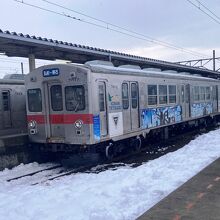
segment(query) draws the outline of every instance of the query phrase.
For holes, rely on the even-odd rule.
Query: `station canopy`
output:
[[[23,57],[28,58],[31,54],[35,59],[56,60],[66,60],[70,61],[74,63],[84,63],[88,61],[94,60],[98,60],[111,61],[115,66],[126,65],[137,65],[143,68],[159,68],[162,70],[174,70],[178,72],[188,72],[192,74],[199,74],[206,77],[216,78],[220,78],[219,73],[211,70],[194,67],[153,59],[138,56],[97,48],[82,45],[60,41],[56,40],[33,36],[27,35],[20,33],[5,31],[0,30],[0,53],[2,53],[9,57]]]

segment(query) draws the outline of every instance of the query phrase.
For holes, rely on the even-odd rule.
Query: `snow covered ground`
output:
[[[110,170],[104,171],[98,174],[91,173],[77,174],[60,178],[52,181],[32,186],[28,179],[24,182],[6,182],[5,180],[21,173],[33,170],[40,169],[44,166],[51,166],[49,165],[39,165],[35,163],[26,165],[21,165],[11,170],[5,170],[0,173],[0,219],[17,220],[42,220],[46,219],[57,220],[84,220],[88,219],[93,220],[114,220],[135,219],[159,201],[220,156],[220,129],[208,133],[200,136],[181,149],[177,151],[167,154],[155,160],[145,163],[138,167],[132,168],[128,166],[120,167],[116,170]]]

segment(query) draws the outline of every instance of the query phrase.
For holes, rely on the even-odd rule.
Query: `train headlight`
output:
[[[35,129],[37,124],[36,121],[32,120],[28,123],[29,130],[30,129]]]
[[[82,127],[83,123],[83,121],[81,120],[77,120],[74,125],[75,125],[76,128],[79,129]]]

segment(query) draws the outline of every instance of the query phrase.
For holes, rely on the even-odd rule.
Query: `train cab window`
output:
[[[105,87],[104,89],[104,84],[102,84],[98,86],[99,90],[99,108],[100,112],[106,111],[105,110],[105,91],[104,93]]]
[[[206,87],[206,100],[210,100],[211,98],[211,92],[210,87]]]
[[[167,85],[159,85],[159,104],[167,104]]]
[[[200,100],[199,87],[200,86],[194,86],[194,101],[199,101]]]
[[[205,97],[206,95],[205,91],[205,87],[200,87],[200,99],[201,101],[205,101]]]
[[[42,110],[42,99],[41,90],[39,89],[30,89],[27,91],[28,101],[28,108],[30,112],[41,112]]]
[[[52,110],[55,111],[62,111],[63,109],[63,102],[62,93],[62,89],[61,85],[54,85],[52,86],[51,86],[50,90],[51,96],[51,100]]]
[[[157,105],[157,85],[148,85],[148,105]]]
[[[65,96],[66,110],[69,111],[74,111],[76,112],[80,110],[84,110],[85,108],[85,90],[83,86],[69,86],[65,87]]]
[[[10,92],[8,91],[3,91],[2,94],[3,107],[3,111],[10,111]]]
[[[131,83],[131,102],[132,108],[137,108],[138,104],[138,88],[137,83]]]
[[[128,84],[127,83],[123,83],[122,86],[122,101],[123,109],[128,109],[129,107],[129,99]]]
[[[174,85],[169,85],[169,103],[176,103],[176,86]]]

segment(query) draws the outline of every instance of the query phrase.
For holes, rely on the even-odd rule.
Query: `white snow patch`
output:
[[[16,185],[4,181],[0,181],[0,219],[35,220],[43,219],[60,220],[62,219],[69,220],[75,219],[80,220],[84,220],[88,219],[93,220],[108,220],[135,219],[193,176],[220,156],[220,128],[207,134],[200,136],[184,147],[174,152],[165,155],[155,160],[146,163],[136,168],[132,168],[128,166],[120,167],[116,170],[108,170],[97,174],[93,173],[81,173],[69,176],[63,177],[57,180],[38,185],[32,186],[25,184],[20,184]],[[0,173],[0,178],[11,175],[12,171],[6,170]]]

